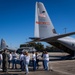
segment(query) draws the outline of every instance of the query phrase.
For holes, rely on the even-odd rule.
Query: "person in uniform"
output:
[[[4,51],[2,55],[3,59],[2,64],[2,68],[3,72],[7,72],[8,70],[7,71],[8,65],[8,58],[7,49],[4,49]]]

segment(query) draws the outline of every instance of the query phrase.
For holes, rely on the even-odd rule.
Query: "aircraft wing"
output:
[[[33,37],[29,39],[32,39],[32,41],[26,43],[38,42],[39,41],[44,41],[49,42],[54,41],[60,38],[61,38],[75,34],[75,32],[72,32],[64,34],[53,36],[48,38],[44,38],[44,39]]]
[[[75,34],[75,32],[70,32],[72,33],[69,33],[58,35],[51,37],[39,40],[42,41],[47,41],[48,42],[56,40],[60,38],[62,38],[68,36]]]

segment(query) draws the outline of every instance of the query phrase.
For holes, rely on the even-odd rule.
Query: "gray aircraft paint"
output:
[[[57,34],[53,25],[50,18],[49,17],[47,12],[43,4],[44,3],[38,2],[36,2],[35,16],[35,29],[34,36],[35,36],[32,42],[40,41],[49,42],[47,43],[51,44],[57,47],[58,47],[59,44],[60,45],[62,46],[61,50],[62,48],[66,50],[63,51],[70,53],[72,55],[74,55],[75,47],[75,39],[70,37],[66,37],[74,34],[75,34],[75,32],[65,33],[67,34],[61,34],[59,35]],[[57,46],[54,44],[57,43],[58,45]],[[36,38],[41,38],[39,40]],[[42,14],[44,15],[39,15]]]
[[[5,42],[4,39],[1,39],[1,48],[2,50],[6,48],[7,47]]]
[[[38,2],[36,2],[36,6],[35,19],[35,36],[34,34],[35,37],[44,38],[50,37],[56,35],[56,32],[51,21],[45,8],[43,4],[44,3]]]
[[[10,51],[12,52],[16,49],[9,48],[4,39],[1,39],[0,47],[1,47],[0,51],[4,51],[2,50],[6,49]]]
[[[69,48],[75,51],[75,39],[74,39],[70,37],[66,37],[58,39],[58,43],[59,42]]]

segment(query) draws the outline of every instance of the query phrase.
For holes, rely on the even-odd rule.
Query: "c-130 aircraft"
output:
[[[57,33],[51,21],[50,17],[49,17],[47,12],[45,8],[43,3],[41,2],[36,2],[36,6],[35,11],[36,9],[35,16],[35,32],[34,33],[35,37],[31,37],[29,38],[33,40],[30,42],[36,42],[40,41],[43,42],[41,41],[46,42],[64,51],[65,52],[69,53],[71,56],[74,56],[75,52],[75,39],[71,37],[67,37],[74,34],[75,34],[75,32],[66,33],[64,34],[59,34],[61,35],[57,34]]]
[[[5,51],[3,50],[6,49],[10,52],[14,52],[16,50],[9,47],[8,46],[3,38],[2,40],[1,38],[0,45],[0,52],[1,52]]]

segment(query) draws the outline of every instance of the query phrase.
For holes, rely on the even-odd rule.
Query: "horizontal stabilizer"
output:
[[[33,40],[36,39],[41,39],[37,37],[30,37],[28,38]]]
[[[72,33],[69,33],[58,35],[47,38],[42,39],[40,38],[34,38],[36,37],[30,39],[34,39],[33,40],[29,42],[33,42],[44,41],[48,42],[55,41],[60,38],[61,38],[75,34],[75,32],[70,32]]]
[[[29,39],[33,40],[25,43],[31,43],[36,42],[42,40],[40,38],[36,37],[29,37]]]
[[[33,40],[37,41],[35,40],[40,40],[40,38],[36,37],[29,37],[29,39]]]
[[[72,33],[69,33],[58,35],[51,37],[39,40],[42,41],[48,41],[46,42],[50,41],[48,42],[56,40],[60,38],[62,38],[68,36],[75,34],[75,32],[70,32]]]
[[[30,41],[25,43],[32,43],[40,41],[41,40],[34,40]]]

